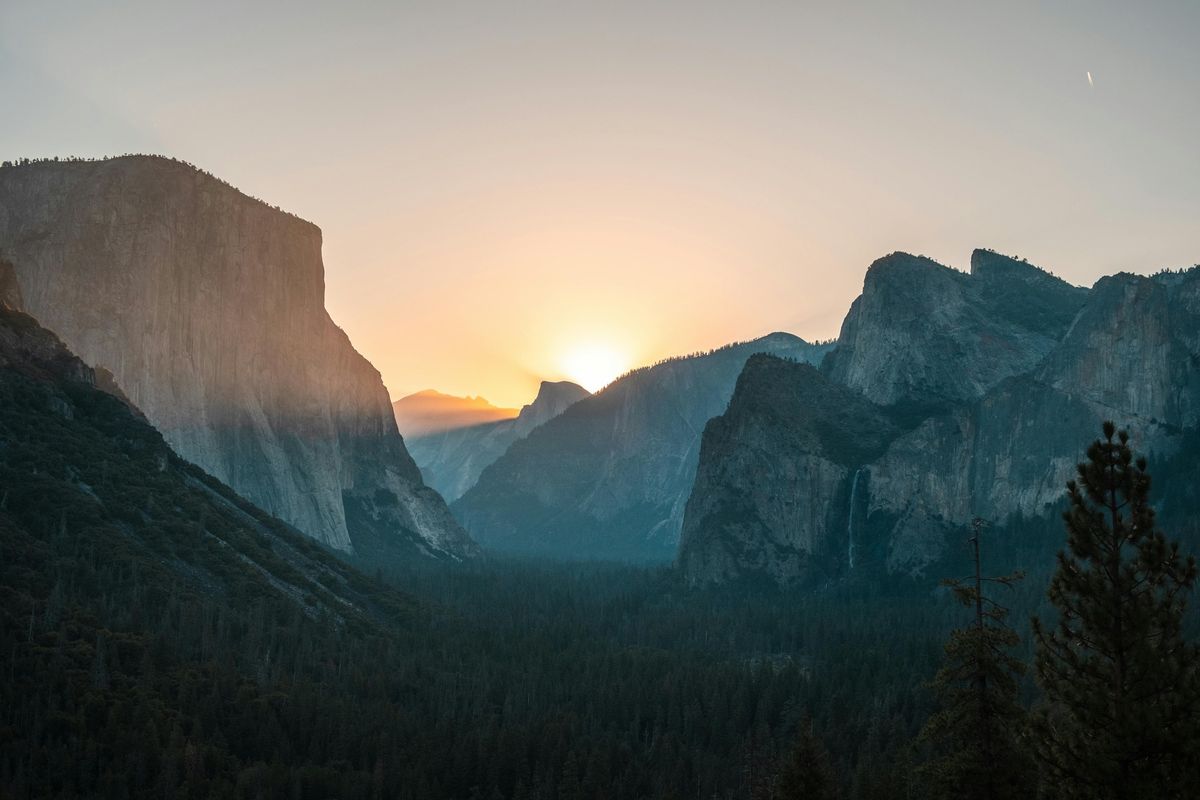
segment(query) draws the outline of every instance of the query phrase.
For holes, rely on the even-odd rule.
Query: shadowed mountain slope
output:
[[[764,352],[815,363],[828,351],[828,345],[813,345],[789,334],[776,333],[754,341],[732,345],[705,355],[674,359],[630,373],[574,405],[509,448],[505,455],[484,470],[475,486],[454,504],[454,510],[480,544],[501,551],[531,553],[564,558],[594,557],[639,560],[670,560],[676,551],[685,503],[694,478],[702,432],[707,421],[724,410],[741,369],[751,355]]]
[[[406,438],[406,443],[425,480],[449,502],[453,503],[475,484],[484,469],[503,455],[512,444],[590,394],[582,387],[568,381],[553,382],[543,381],[533,402],[523,407],[515,418],[446,430],[424,436]]]

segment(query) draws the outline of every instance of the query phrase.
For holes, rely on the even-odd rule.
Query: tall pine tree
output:
[[[1182,637],[1181,624],[1187,597],[1197,577],[1196,564],[1158,530],[1149,500],[1150,480],[1143,458],[1135,461],[1125,433],[1106,421],[1103,438],[1089,446],[1086,462],[1078,466],[1079,479],[1068,483],[1070,507],[1064,516],[1068,533],[1068,550],[1058,554],[1058,567],[1048,594],[1060,617],[1051,629],[1035,618],[1036,672],[1047,702],[1035,716],[1037,751],[1052,796],[1070,798],[1166,798],[1195,796],[1197,755],[1200,751],[1200,652]]]
[[[930,746],[933,755],[917,772],[927,787],[928,797],[994,800],[1030,797],[1035,788],[1032,765],[1023,743],[1026,715],[1018,700],[1018,680],[1025,666],[1009,652],[1020,643],[1018,635],[1006,624],[1008,610],[983,592],[988,583],[1008,587],[1023,576],[1019,573],[996,578],[983,577],[980,561],[980,536],[984,526],[978,518],[973,525],[974,575],[968,580],[945,580],[959,602],[973,610],[971,624],[952,632],[945,648],[945,662],[931,683],[939,707],[923,727],[919,741]]]
[[[776,782],[774,796],[780,800],[835,800],[839,795],[838,782],[827,750],[813,732],[811,721],[806,721],[801,727],[791,748],[783,760]]]

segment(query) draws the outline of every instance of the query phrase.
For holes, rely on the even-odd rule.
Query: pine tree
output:
[[[1049,590],[1049,598],[1060,614],[1057,625],[1050,629],[1034,618],[1037,675],[1047,702],[1034,718],[1038,754],[1053,796],[1126,799],[1195,796],[1195,758],[1200,749],[1200,708],[1199,651],[1182,637],[1181,624],[1187,597],[1197,577],[1195,559],[1181,555],[1177,542],[1169,542],[1158,528],[1148,500],[1150,481],[1143,458],[1134,461],[1127,434],[1106,421],[1103,440],[1096,440],[1087,451],[1088,460],[1078,466],[1079,480],[1068,483],[1069,509],[1064,515],[1068,534],[1068,550],[1058,554],[1058,568]]]
[[[1009,652],[1020,643],[1018,635],[1005,623],[1009,611],[984,593],[985,582],[1007,587],[1023,577],[1020,573],[990,578],[982,576],[979,539],[984,525],[978,518],[973,523],[974,574],[970,580],[944,580],[959,602],[974,610],[970,625],[953,631],[945,647],[945,662],[931,683],[939,707],[922,728],[919,741],[932,747],[932,758],[918,770],[932,797],[995,800],[1030,797],[1035,789],[1031,761],[1022,743],[1027,717],[1018,700],[1018,680],[1025,666]]]
[[[776,797],[782,800],[832,800],[838,796],[838,785],[828,753],[818,738],[813,734],[811,722],[805,722],[791,750],[785,757],[776,784]]]

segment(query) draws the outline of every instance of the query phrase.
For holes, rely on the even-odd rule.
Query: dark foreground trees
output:
[[[780,800],[835,800],[839,795],[837,777],[832,766],[829,755],[822,743],[812,732],[811,723],[802,727],[791,749],[784,758],[775,786],[774,797]]]
[[[984,578],[980,566],[980,536],[983,529],[982,519],[974,522],[974,575],[969,581],[946,580],[957,600],[974,612],[970,624],[952,632],[945,648],[945,662],[931,683],[939,708],[928,720],[920,735],[921,742],[930,746],[933,756],[919,771],[930,797],[993,800],[1031,797],[1036,787],[1035,773],[1023,742],[1026,712],[1018,701],[1018,680],[1026,668],[1011,652],[1021,640],[1006,623],[1009,610],[984,592],[985,586],[1009,587],[1023,576],[1018,573],[996,578]]]
[[[1070,507],[1064,515],[1068,531],[1068,550],[1058,554],[1058,567],[1048,593],[1060,616],[1054,627],[1033,619],[1037,644],[1036,671],[1047,701],[1035,716],[1037,751],[1047,785],[1055,797],[1120,799],[1196,796],[1200,692],[1197,648],[1184,640],[1181,630],[1187,595],[1196,580],[1196,563],[1159,531],[1148,498],[1150,483],[1144,458],[1135,461],[1126,434],[1109,422],[1104,424],[1104,438],[1093,443],[1078,470],[1079,479],[1068,484]]]
[[[202,493],[160,471],[124,406],[107,396],[75,394],[72,415],[48,414],[26,375],[0,372],[0,797],[152,798],[468,798],[621,800],[643,798],[822,797],[831,788],[848,800],[926,797],[909,783],[910,742],[929,712],[920,682],[937,668],[939,632],[953,625],[919,580],[905,586],[862,580],[818,592],[688,591],[664,569],[492,561],[466,565],[418,564],[392,576],[409,597],[347,571],[342,573],[380,612],[376,626],[350,625],[313,617],[227,554],[201,527],[231,537],[241,516],[225,518]],[[1158,715],[1120,729],[1144,729],[1190,697],[1192,648],[1183,648],[1175,612],[1150,615],[1158,634],[1145,662],[1179,681],[1133,711]],[[1022,563],[1047,575],[1054,532],[1044,519],[997,533],[988,561]],[[1191,582],[1191,568],[1168,548],[1159,555],[1184,573],[1143,569],[1157,602]],[[1153,796],[1179,795],[1178,753],[1195,739],[1187,725],[1172,723],[1174,755],[1149,777],[1170,788]],[[1072,712],[1057,699],[1051,707],[1080,741],[1111,733],[1107,719]],[[281,559],[307,545],[299,539],[255,539],[258,559]],[[968,666],[961,696],[970,708],[973,647],[956,652]],[[177,575],[209,575],[198,590]],[[1063,779],[1050,775],[1044,787],[1052,798]],[[1013,608],[1026,612],[1032,596],[1017,594]],[[992,672],[987,692],[1002,686],[1002,673]],[[1036,545],[1014,550],[1013,533]]]

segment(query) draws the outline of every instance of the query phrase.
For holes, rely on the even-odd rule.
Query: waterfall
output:
[[[848,548],[847,552],[849,569],[853,569],[855,565],[855,549],[853,532],[854,514],[855,514],[857,490],[859,479],[862,469],[860,468],[855,471],[852,481],[850,496],[847,528]]]

